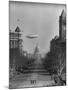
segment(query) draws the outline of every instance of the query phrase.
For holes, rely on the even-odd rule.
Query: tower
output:
[[[64,41],[66,38],[66,12],[63,10],[59,18],[59,35],[60,39]]]
[[[17,40],[16,43],[17,47],[19,48],[21,44],[22,40],[21,38],[22,34],[20,28],[17,26],[15,30]]]

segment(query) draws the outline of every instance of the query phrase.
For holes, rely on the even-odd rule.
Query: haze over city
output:
[[[43,52],[47,53],[49,51],[50,43],[50,39],[51,41],[53,37],[54,38],[57,34],[59,37],[59,16],[60,16],[63,9],[65,9],[65,5],[45,4],[29,3],[24,3],[20,2],[22,3],[16,2],[10,2],[10,9],[9,7],[10,11],[9,10],[10,14],[10,20],[9,24],[10,22],[9,26],[10,24],[10,29],[14,31],[18,25],[21,30],[22,32],[23,30],[23,35],[22,40],[23,38],[23,46],[24,50],[25,50],[30,53],[32,53],[33,52],[36,45],[38,43],[39,48],[41,53],[45,53]],[[37,34],[39,37],[32,40],[33,39],[29,39],[24,36],[29,34]]]

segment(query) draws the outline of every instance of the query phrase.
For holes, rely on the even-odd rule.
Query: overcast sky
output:
[[[16,2],[10,2],[10,6],[9,11],[10,9],[9,13],[10,11],[10,22],[9,20],[10,28],[11,30],[15,30],[15,29],[18,25],[23,32],[24,30],[23,35],[24,33],[23,37],[22,37],[24,41],[23,46],[24,44],[24,50],[26,50],[31,53],[31,51],[32,53],[34,49],[37,43],[37,41],[40,49],[40,51],[41,53],[46,52],[44,53],[48,52],[50,44],[50,40],[56,36],[57,35],[59,35],[59,16],[60,16],[63,9],[65,9],[65,5],[60,5],[48,4],[44,4],[30,3],[26,3],[20,2],[22,3]],[[36,39],[30,40],[28,38],[24,37],[24,35],[28,35],[26,34],[37,34],[40,36]]]

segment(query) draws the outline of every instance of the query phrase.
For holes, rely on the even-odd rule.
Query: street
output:
[[[34,66],[30,68],[34,68],[33,70],[31,69],[32,70],[31,74],[29,71],[29,73],[25,72],[27,73],[22,73],[19,75],[18,75],[10,81],[9,85],[11,85],[8,87],[13,88],[22,88],[27,87],[25,88],[30,87],[37,87],[46,86],[50,86],[54,85],[54,80],[52,80],[50,74],[44,69],[41,61],[39,58],[37,58],[34,63]],[[40,61],[41,63],[39,63]],[[39,59],[39,60],[38,61],[38,59]]]

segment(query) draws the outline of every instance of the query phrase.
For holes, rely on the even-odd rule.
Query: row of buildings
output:
[[[50,52],[53,53],[55,52],[56,57],[60,59],[57,59],[61,62],[59,63],[62,63],[62,60],[64,64],[66,60],[66,11],[65,13],[64,9],[59,17],[59,37],[55,37],[55,38],[51,40],[50,45]],[[17,58],[16,61],[17,61],[18,58],[18,61],[21,61],[19,59],[21,58],[19,57],[18,56],[22,55],[22,54],[23,52],[24,54],[23,53],[24,56],[28,56],[29,58],[38,57],[38,55],[41,57],[39,54],[39,50],[37,45],[34,52],[34,55],[29,54],[25,51],[22,51],[23,46],[22,42],[23,44],[23,40],[22,37],[23,33],[18,26],[17,26],[15,30],[14,31],[10,30],[9,35],[10,37],[9,38],[10,42],[9,40],[10,44],[9,42],[10,46],[9,44],[10,52],[10,63],[15,63],[14,57],[15,59],[17,56]],[[53,66],[55,65],[54,63]]]
[[[19,60],[19,56],[23,55],[22,54],[22,49],[23,47],[22,42],[23,44],[22,33],[23,33],[18,26],[17,26],[15,30],[10,30],[9,33],[9,63],[12,67],[14,63],[15,66],[16,61],[17,57]]]
[[[21,63],[22,65],[22,63],[24,60],[23,61],[24,57],[27,57],[28,59],[32,59],[35,58],[35,60],[38,56],[39,51],[38,46],[37,44],[34,51],[34,54],[27,53],[27,51],[24,51],[23,48],[23,38],[22,37],[23,33],[18,26],[17,26],[15,30],[10,30],[9,35],[9,47],[10,51],[9,49],[10,55],[9,53],[10,57],[9,55],[10,62],[9,62],[11,65],[16,64],[20,63],[19,64]]]
[[[49,52],[47,57],[48,63],[46,64],[48,64],[46,68],[50,71],[52,71],[53,75],[55,73],[57,73],[55,74],[60,76],[60,79],[57,79],[57,85],[61,85],[60,81],[61,83],[61,79],[63,81],[64,79],[66,83],[66,11],[65,13],[64,9],[59,17],[59,36],[57,37],[55,37],[51,40],[50,45],[50,52]]]

